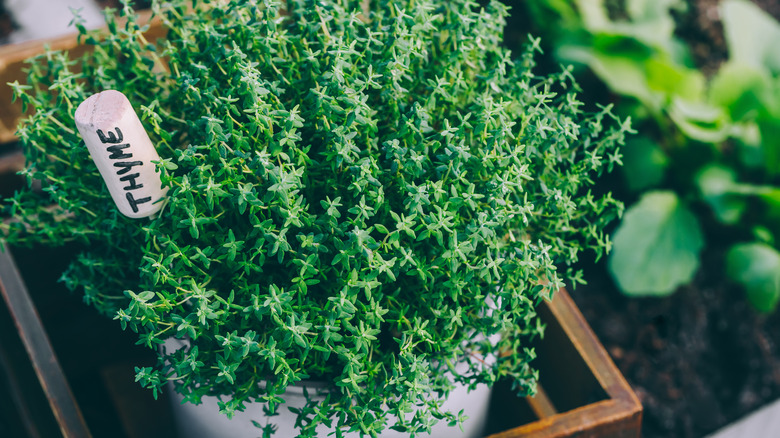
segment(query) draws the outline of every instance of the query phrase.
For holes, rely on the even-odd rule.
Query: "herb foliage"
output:
[[[463,419],[439,406],[457,381],[471,386],[511,377],[519,394],[533,392],[537,375],[528,342],[542,331],[533,308],[569,280],[582,281],[570,266],[586,248],[601,254],[610,247],[604,228],[623,208],[610,196],[590,192],[594,179],[620,162],[619,145],[630,128],[604,108],[595,114],[583,113],[569,69],[544,78],[534,74],[533,46],[515,61],[501,44],[507,9],[495,1],[484,7],[470,1],[288,1],[169,1],[152,4],[169,33],[159,41],[147,41],[130,5],[123,8],[124,25],[108,12],[108,33],[81,32],[94,51],[74,60],[63,52],[50,52],[32,61],[27,85],[14,82],[15,96],[33,110],[18,131],[26,147],[28,181],[43,180],[43,191],[20,191],[7,205],[7,213],[18,219],[3,226],[7,241],[16,245],[81,241],[88,249],[74,259],[61,281],[84,294],[84,300],[139,335],[138,342],[156,350],[167,337],[188,338],[190,347],[161,353],[157,366],[137,369],[137,380],[157,394],[169,380],[193,404],[206,395],[221,395],[221,410],[229,416],[252,400],[266,403],[268,413],[282,407],[285,387],[312,378],[332,383],[330,395],[298,412],[301,436],[313,436],[320,423],[373,436],[388,427],[417,435],[440,419],[454,423]],[[104,89],[119,89],[133,102],[162,158],[158,165],[170,197],[161,212],[150,220],[131,220],[119,214],[73,126],[75,107],[91,94]],[[482,359],[499,351],[507,353],[490,366]],[[503,335],[497,346],[484,339],[497,332]]]

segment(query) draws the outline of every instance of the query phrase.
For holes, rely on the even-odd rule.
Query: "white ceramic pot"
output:
[[[103,16],[96,2],[91,0],[6,0],[4,5],[18,27],[9,36],[10,42],[17,43],[32,40],[42,40],[76,32],[76,28],[69,24],[74,17],[70,9],[78,10],[86,28],[93,29],[104,25]]]
[[[305,407],[306,400],[303,394],[303,386],[290,386],[282,397],[287,402],[278,408],[279,416],[265,417],[260,403],[250,403],[244,412],[236,413],[231,420],[219,412],[217,397],[203,397],[201,404],[182,403],[183,397],[173,390],[173,385],[169,383],[168,387],[179,438],[254,438],[262,436],[262,431],[253,425],[253,420],[262,425],[269,423],[277,426],[274,438],[292,438],[297,436],[294,424],[296,416],[286,408],[291,407]],[[421,436],[432,438],[477,438],[483,436],[488,411],[491,389],[484,385],[480,385],[470,393],[464,385],[457,385],[443,405],[443,410],[458,413],[461,409],[468,418],[462,426],[462,431],[456,427],[449,427],[446,421],[441,421],[434,426],[431,434]],[[388,430],[379,435],[383,438],[409,438],[408,434]],[[310,397],[317,393],[323,385],[306,386]],[[171,342],[182,343],[182,340],[173,339],[166,341],[166,348],[181,348],[182,344],[177,347]],[[318,431],[318,436],[326,437],[330,431],[324,425]],[[359,432],[345,435],[348,438],[359,438]]]
[[[297,436],[294,424],[296,416],[286,407],[303,407],[306,403],[302,387],[289,387],[283,397],[287,402],[278,409],[279,415],[269,418],[264,416],[260,403],[249,404],[244,412],[236,413],[230,421],[225,415],[219,413],[216,397],[203,397],[201,405],[186,403],[182,404],[182,396],[174,392],[171,384],[170,391],[176,425],[179,438],[253,438],[262,436],[261,430],[253,425],[252,419],[262,425],[272,422],[277,428],[274,437],[283,438],[291,438]],[[458,412],[462,409],[469,418],[464,422],[462,431],[456,427],[452,428],[442,421],[433,426],[431,438],[450,438],[454,437],[477,438],[482,436],[489,404],[490,390],[486,385],[481,385],[469,393],[465,386],[457,387],[444,404],[444,410]],[[388,430],[379,435],[383,438],[409,438],[408,434]],[[318,431],[318,436],[327,436],[329,430],[324,425]],[[346,438],[359,438],[359,433],[346,434]],[[311,397],[317,389],[307,388]]]

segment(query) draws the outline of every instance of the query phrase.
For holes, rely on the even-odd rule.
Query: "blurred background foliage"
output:
[[[572,64],[588,101],[614,104],[619,115],[630,116],[637,132],[624,150],[622,178],[613,181],[611,189],[627,202],[627,211],[613,236],[614,246],[607,266],[621,292],[631,296],[664,296],[689,283],[700,268],[701,251],[722,251],[722,274],[745,289],[748,301],[761,313],[775,310],[780,296],[780,68],[780,23],[762,8],[747,0],[574,0],[509,0],[515,19],[507,42],[518,45],[528,32],[541,37],[549,65]],[[685,14],[693,7],[709,26],[693,23],[697,14]]]

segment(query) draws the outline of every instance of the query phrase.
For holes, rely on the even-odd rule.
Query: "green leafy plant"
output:
[[[156,350],[168,337],[189,339],[189,347],[161,353],[157,366],[137,369],[137,380],[158,394],[169,380],[188,402],[198,403],[205,395],[219,395],[224,414],[245,410],[245,402],[262,401],[270,413],[281,407],[286,386],[312,378],[330,383],[326,401],[311,400],[298,414],[301,436],[313,436],[319,423],[372,436],[389,427],[416,435],[440,419],[456,424],[459,414],[441,411],[441,403],[457,381],[472,386],[510,377],[519,393],[534,392],[536,375],[528,342],[542,330],[533,309],[569,279],[581,280],[569,266],[585,248],[600,254],[610,245],[603,227],[622,211],[619,201],[590,193],[595,178],[619,162],[618,146],[630,128],[605,109],[592,114],[582,112],[570,71],[544,77],[535,76],[531,49],[515,61],[501,44],[507,9],[494,1],[483,7],[469,1],[375,1],[368,5],[355,1],[173,1],[152,4],[169,33],[157,42],[146,41],[130,6],[123,8],[124,26],[108,13],[108,34],[81,32],[93,51],[75,60],[60,52],[48,53],[31,62],[28,85],[13,83],[17,98],[33,110],[18,131],[26,147],[28,180],[42,180],[43,189],[22,191],[7,203],[7,213],[17,219],[3,225],[7,241],[16,245],[82,243],[85,247],[61,278],[68,287],[83,292],[85,301],[139,335],[139,343]],[[132,220],[119,214],[72,123],[76,106],[93,92],[120,89],[134,103],[162,158],[157,165],[169,190],[166,206],[152,219]],[[504,353],[491,365],[481,359],[497,352]],[[503,334],[495,346],[486,337]]]
[[[773,43],[780,37],[780,25],[755,5],[745,0],[726,0],[719,5],[729,57],[713,74],[706,74],[694,66],[687,45],[675,35],[675,14],[684,11],[689,4],[680,0],[627,0],[622,8],[617,2],[581,0],[573,3],[539,0],[531,2],[535,19],[558,23],[557,32],[548,36],[559,59],[584,64],[622,99],[617,113],[634,117],[640,134],[631,139],[625,150],[624,171],[627,187],[641,198],[629,210],[617,232],[609,267],[620,288],[628,295],[667,295],[691,280],[699,267],[699,255],[703,245],[698,236],[706,235],[712,244],[734,248],[724,262],[728,276],[745,287],[751,302],[761,311],[773,310],[780,299],[780,287],[770,282],[758,286],[746,274],[763,269],[763,263],[751,248],[762,248],[761,254],[776,252],[780,205],[780,135],[780,54]],[[646,214],[663,210],[667,214]],[[657,237],[648,242],[649,233]]]

